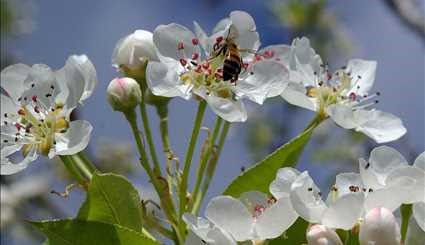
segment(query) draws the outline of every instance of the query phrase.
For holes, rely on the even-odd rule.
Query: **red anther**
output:
[[[263,55],[264,58],[269,59],[273,57],[275,53],[274,52],[273,50],[266,50]]]
[[[206,73],[207,75],[211,75],[212,74],[212,70],[213,69],[210,68],[206,69]]]
[[[247,69],[249,65],[248,63],[243,63],[244,70],[245,69]]]
[[[221,36],[220,36],[216,38],[216,43],[221,43],[223,41],[223,37]]]
[[[330,80],[332,78],[332,74],[331,73],[327,73],[327,80]]]
[[[357,95],[353,92],[352,91],[349,95],[349,99],[352,101],[355,101],[357,97]]]
[[[208,62],[206,62],[202,64],[202,66],[204,69],[208,69],[210,65]]]
[[[24,116],[25,114],[25,110],[21,109],[19,109],[17,113],[20,115]]]
[[[192,58],[192,60],[197,60],[199,57],[199,53],[193,53]]]
[[[255,214],[253,215],[257,216],[257,214],[259,215],[263,212],[265,211],[265,207],[263,205],[259,204],[257,204],[256,206],[255,204],[254,211]]]
[[[276,203],[277,199],[276,201],[276,197],[275,199],[272,195],[267,201],[268,204],[270,205]]]
[[[34,110],[36,113],[40,113],[40,110],[38,106],[36,106],[35,105]]]
[[[199,40],[197,38],[193,38],[192,41],[193,46],[194,45],[198,45],[199,44]]]
[[[35,95],[33,96],[32,97],[32,101],[35,102],[37,101],[37,96]]]
[[[216,72],[221,73],[223,73],[223,69],[222,68],[218,68],[216,71]]]
[[[260,61],[262,58],[262,56],[258,54],[255,54],[255,57],[256,61]]]
[[[19,132],[22,127],[22,125],[18,123],[14,123],[16,124],[14,125]]]
[[[186,66],[187,62],[186,59],[181,58],[180,61],[180,62],[182,66]]]
[[[184,45],[183,42],[179,42],[177,46],[177,49],[180,50],[184,49]]]
[[[202,66],[201,65],[197,65],[195,69],[195,72],[200,73],[202,72]]]

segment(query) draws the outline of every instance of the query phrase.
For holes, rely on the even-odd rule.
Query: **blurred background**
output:
[[[378,68],[374,90],[382,93],[377,108],[394,114],[402,118],[408,132],[403,138],[388,145],[395,147],[411,162],[425,149],[425,129],[424,44],[425,39],[424,0],[348,0],[344,1],[328,0],[284,0],[278,1],[250,0],[214,0],[168,1],[164,0],[104,1],[51,1],[1,0],[1,67],[20,62],[28,64],[44,63],[55,69],[62,67],[70,54],[87,54],[97,69],[99,84],[93,95],[77,113],[77,117],[84,118],[92,123],[94,130],[88,152],[99,168],[104,171],[111,171],[128,176],[140,190],[143,199],[155,198],[138,164],[131,133],[122,115],[112,111],[106,100],[105,91],[110,80],[119,75],[111,65],[111,54],[116,42],[122,37],[138,29],[153,30],[157,25],[176,22],[192,28],[192,21],[196,20],[207,30],[211,30],[218,21],[236,9],[247,11],[254,17],[263,46],[281,43],[290,44],[294,37],[307,36],[320,55],[334,68],[342,67],[350,57],[378,60]],[[66,186],[72,183],[60,162],[41,158],[25,171],[13,176],[1,176],[1,244],[38,244],[43,241],[43,237],[26,224],[24,220],[73,217],[84,199],[84,193],[78,189],[71,192],[68,199],[49,193],[53,190],[63,192]],[[247,123],[233,125],[221,156],[216,176],[205,200],[221,193],[224,189],[241,171],[302,131],[314,114],[291,106],[279,98],[268,100],[262,108],[257,105],[249,104],[250,115]],[[328,190],[338,171],[357,171],[358,157],[367,158],[375,143],[359,134],[340,129],[330,121],[322,124],[315,132],[298,165],[301,170],[309,170],[315,180],[323,190]],[[196,102],[173,99],[170,105],[170,136],[174,152],[182,159],[191,130],[196,107]],[[157,128],[158,122],[154,108],[149,108],[151,122],[158,149],[162,149]],[[203,126],[212,127],[215,115],[208,109]]]

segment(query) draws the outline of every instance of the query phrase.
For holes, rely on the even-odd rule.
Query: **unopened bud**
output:
[[[307,240],[309,245],[341,245],[343,244],[339,237],[335,231],[323,225],[316,225],[318,224],[311,226],[307,233]]]
[[[159,61],[154,45],[153,40],[153,35],[151,32],[144,30],[136,30],[135,32],[119,40],[113,52],[112,62],[116,67],[124,66],[130,69],[136,69],[143,65],[147,61]]]
[[[112,80],[108,86],[107,91],[107,97],[109,102],[113,108],[113,109],[117,111],[126,112],[134,108],[141,102],[142,96],[141,90],[139,84],[132,78],[125,77],[123,78],[116,78]]]
[[[359,240],[361,245],[375,244],[396,245],[400,245],[400,229],[398,224],[393,214],[390,210],[381,207],[377,207],[368,212],[365,217],[363,222],[360,227]]]

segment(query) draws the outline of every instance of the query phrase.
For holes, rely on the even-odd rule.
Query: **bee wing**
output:
[[[226,39],[229,40],[234,40],[238,38],[239,37],[239,33],[236,27],[232,24],[231,24],[228,29],[228,31]]]

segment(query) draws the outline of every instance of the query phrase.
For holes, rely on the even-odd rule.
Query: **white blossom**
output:
[[[73,109],[91,95],[97,82],[96,72],[92,63],[85,55],[69,57],[64,67],[56,71],[52,71],[47,65],[37,64],[31,67],[23,64],[18,64],[7,67],[1,73],[1,87],[6,92],[1,94],[1,160],[1,175],[13,174],[22,170],[40,154],[52,157],[56,155],[68,155],[76,153],[84,149],[88,144],[92,127],[89,122],[82,120],[70,121],[70,115]],[[11,156],[18,151],[23,152],[23,159],[16,163],[12,162]]]
[[[318,224],[314,224],[316,225],[313,225],[308,229],[306,237],[307,237],[308,245],[341,245],[343,244],[341,240],[335,231],[323,225]]]
[[[190,98],[193,94],[203,98],[217,115],[230,122],[239,122],[247,120],[247,113],[241,98],[247,98],[261,105],[266,98],[279,95],[286,85],[288,73],[286,68],[280,63],[270,60],[257,60],[251,52],[255,52],[260,45],[259,38],[254,21],[250,15],[241,11],[234,11],[230,13],[230,17],[220,21],[214,30],[212,35],[208,37],[196,22],[195,25],[195,34],[185,27],[174,23],[158,26],[153,33],[153,40],[158,52],[160,62],[149,62],[146,76],[148,85],[154,94],[158,96]],[[226,57],[224,53],[219,54],[219,50],[230,40],[235,43],[241,55],[242,69],[237,79],[224,79],[228,74],[223,72],[223,64]]]
[[[329,72],[328,67],[311,47],[308,39],[304,37],[300,39],[296,38],[293,42],[291,46],[285,45],[275,45],[264,48],[259,52],[275,58],[273,60],[278,60],[289,69],[290,82],[281,95],[287,102],[319,113],[332,119],[335,123],[341,127],[361,132],[373,139],[378,143],[382,143],[396,140],[405,134],[406,130],[399,118],[389,113],[384,112],[374,109],[370,109],[379,101],[375,99],[380,93],[370,93],[375,77],[377,62],[358,59],[349,60],[347,66],[335,71],[333,74]]]

